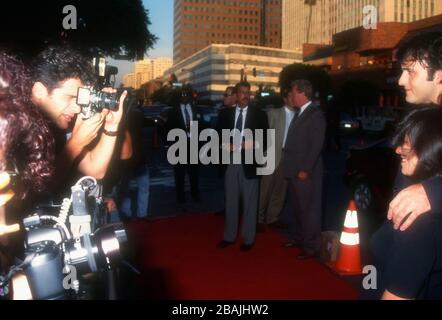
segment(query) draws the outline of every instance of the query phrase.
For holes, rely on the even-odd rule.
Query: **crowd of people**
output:
[[[107,196],[105,206],[109,213],[118,211],[122,216],[144,218],[148,215],[149,171],[141,141],[142,118],[139,108],[125,104],[127,91],[121,93],[117,110],[104,109],[89,118],[82,117],[82,109],[77,103],[77,91],[81,87],[94,85],[96,78],[91,62],[79,53],[69,47],[49,47],[35,57],[31,63],[25,63],[10,53],[0,52],[0,269],[3,274],[10,264],[12,256],[20,253],[8,226],[18,222],[38,201],[59,200],[70,192],[70,187],[78,177],[86,175],[99,180]],[[216,131],[234,131],[231,142],[220,144],[220,152],[232,159],[238,157],[241,161],[219,165],[225,188],[224,234],[217,247],[222,250],[235,243],[242,213],[241,251],[247,252],[253,249],[257,232],[269,225],[278,225],[284,204],[288,204],[296,220],[285,247],[300,247],[299,260],[317,258],[320,250],[322,205],[323,153],[327,123],[320,104],[315,100],[316,88],[307,73],[294,74],[287,87],[280,88],[284,103],[283,107],[266,112],[253,105],[251,98],[251,86],[246,80],[225,89],[224,106],[220,111]],[[402,74],[398,82],[405,90],[407,103],[420,106],[406,116],[397,127],[392,144],[401,159],[401,167],[385,223],[372,237],[372,248],[378,273],[378,290],[370,292],[372,298],[397,299],[427,299],[442,298],[442,237],[441,202],[442,180],[442,32],[436,31],[409,39],[399,46],[397,56],[402,65]],[[183,87],[177,104],[168,114],[167,130],[179,128],[185,131],[190,144],[192,138],[191,123],[200,119],[192,100],[192,92]],[[200,202],[199,165],[187,162],[174,165],[177,199],[181,203],[185,201],[184,183],[186,171],[190,180],[192,201]],[[265,153],[271,144],[275,151],[275,169],[271,175],[259,176],[256,169],[264,165],[255,159],[250,163],[244,155],[249,151]],[[14,290],[0,289],[2,296],[22,298],[30,293],[23,288],[23,277],[15,277]],[[258,139],[256,131],[274,130],[274,140]],[[138,185],[135,198],[131,195],[133,183]],[[104,92],[115,93],[113,88],[103,88]],[[248,128],[254,134],[250,137],[244,133]]]

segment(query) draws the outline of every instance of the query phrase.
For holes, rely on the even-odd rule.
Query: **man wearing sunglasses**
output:
[[[190,86],[184,86],[179,93],[179,103],[170,110],[167,120],[166,127],[168,132],[174,129],[180,129],[186,132],[187,138],[187,163],[178,163],[173,166],[174,171],[175,184],[177,203],[186,203],[185,190],[185,179],[186,171],[189,178],[192,200],[195,202],[200,202],[199,181],[199,165],[190,163],[190,143],[191,138],[198,139],[198,137],[192,137],[190,131],[191,122],[196,121],[201,117],[194,104],[193,91]]]

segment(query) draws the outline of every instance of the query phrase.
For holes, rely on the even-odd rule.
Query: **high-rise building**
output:
[[[152,79],[155,79],[159,77],[162,77],[165,71],[171,67],[172,67],[172,60],[171,58],[163,57],[158,57],[160,58],[153,59],[151,60],[152,66]]]
[[[147,59],[136,61],[134,65],[134,69],[133,73],[125,75],[123,81],[125,86],[130,86],[138,90],[143,84],[159,77],[163,76],[164,72],[172,66],[172,59],[165,57],[161,57],[159,58],[151,59]],[[126,85],[130,83],[132,85]],[[127,76],[127,81],[125,80]]]
[[[124,87],[130,87],[134,88],[135,86],[135,77],[134,73],[128,73],[130,74],[125,74],[123,77],[123,83]]]
[[[407,23],[431,17],[442,13],[442,1],[438,0],[283,0],[282,6],[283,10],[282,19],[282,48],[290,50],[302,51],[302,47],[304,43],[324,44],[331,44],[333,35],[337,33],[362,26],[367,17],[374,12],[377,14],[377,22],[398,22]]]
[[[223,92],[227,86],[234,86],[240,81],[246,79],[251,85],[251,89],[254,94],[261,87],[266,88],[270,88],[278,92],[279,88],[278,82],[281,70],[288,65],[302,62],[302,55],[293,51],[274,48],[236,44],[223,45],[221,44],[214,44],[204,48],[197,53],[177,63],[170,69],[166,72],[170,75],[174,74],[181,83],[189,83],[198,93],[201,98],[216,101],[221,100]]]
[[[228,44],[233,43],[277,48],[281,48],[281,32],[282,0],[174,0],[174,63],[177,63],[211,44]]]

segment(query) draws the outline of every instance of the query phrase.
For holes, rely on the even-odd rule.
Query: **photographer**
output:
[[[18,225],[5,225],[10,221],[14,222],[21,218],[19,215],[31,206],[32,195],[43,191],[49,184],[53,172],[54,142],[46,122],[38,109],[32,105],[29,99],[30,95],[31,81],[29,74],[21,62],[6,53],[0,52],[0,239],[1,243],[0,252],[0,267],[3,267],[2,274],[7,268],[14,250],[12,243],[6,238],[10,233],[18,231]],[[26,284],[25,276],[16,276],[13,280],[15,298],[29,298],[29,289]],[[0,294],[10,296],[10,288],[0,288]],[[18,295],[21,291],[25,295]]]
[[[51,123],[56,139],[56,181],[65,180],[61,175],[66,173],[74,165],[83,174],[99,179],[103,178],[110,162],[115,145],[116,138],[123,111],[122,105],[127,94],[125,91],[120,98],[118,111],[111,111],[105,109],[88,119],[84,119],[78,114],[82,111],[77,102],[77,93],[79,88],[94,83],[95,79],[91,63],[75,51],[64,47],[50,47],[39,54],[34,60],[32,66],[32,74],[34,83],[32,87],[32,102],[45,113]],[[111,89],[103,89],[110,93],[115,91]]]

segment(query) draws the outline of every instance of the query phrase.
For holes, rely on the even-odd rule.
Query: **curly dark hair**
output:
[[[428,79],[429,81],[433,80],[435,72],[438,70],[442,70],[442,28],[441,30],[428,32],[424,34],[421,33],[411,38],[407,38],[399,44],[396,56],[400,63],[402,63],[408,60],[417,61],[421,63],[428,68]]]
[[[54,146],[54,139],[42,114],[30,101],[31,77],[26,67],[16,57],[0,51],[0,153],[2,157],[0,164],[0,170],[10,170],[17,169],[19,173],[18,182],[14,190],[20,199],[24,199],[28,192],[43,192],[49,184],[54,170],[53,166],[55,153]]]
[[[50,91],[60,86],[60,83],[70,78],[78,78],[85,84],[93,84],[96,80],[91,62],[78,52],[66,46],[50,46],[33,59],[31,69],[33,82],[42,82]]]

